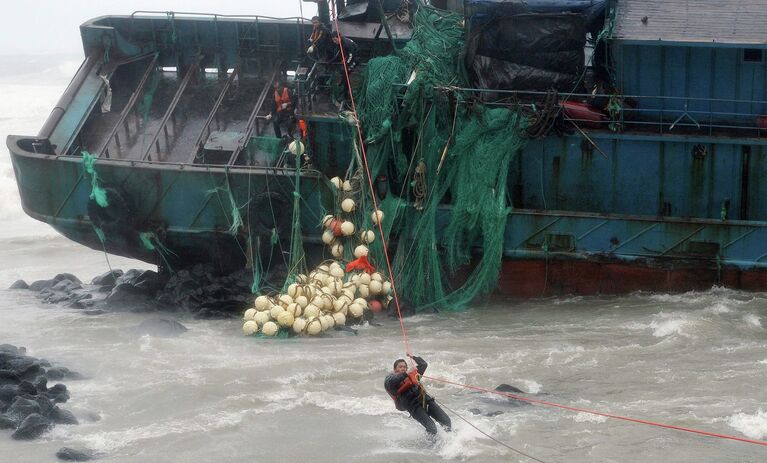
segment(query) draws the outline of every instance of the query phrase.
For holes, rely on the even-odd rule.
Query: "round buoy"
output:
[[[344,236],[349,236],[353,235],[355,231],[355,227],[353,223],[350,221],[346,221],[342,223],[341,227],[341,231]]]
[[[354,200],[350,198],[345,198],[341,203],[341,207],[344,212],[349,213],[356,209],[356,204]]]
[[[343,182],[342,187],[343,191],[350,192],[348,191],[352,191],[352,187],[351,182],[347,180]]]
[[[309,319],[316,317],[320,314],[320,310],[315,304],[311,303],[311,304],[307,305],[303,313],[306,318]]]
[[[360,238],[363,243],[368,244],[372,243],[375,239],[375,235],[373,231],[369,230],[365,230],[360,233]]]
[[[391,292],[392,286],[390,282],[388,281],[386,281],[382,283],[382,289],[381,293],[385,295],[387,295]]]
[[[253,321],[257,322],[259,326],[262,326],[270,320],[271,318],[269,311],[258,311],[254,316]]]
[[[252,335],[258,331],[258,325],[255,321],[251,320],[249,320],[244,323],[242,328],[245,335],[248,336]]]
[[[371,278],[369,274],[365,273],[361,273],[363,274],[360,274],[358,280],[359,284],[363,284],[367,285],[371,282]]]
[[[343,255],[343,245],[339,243],[335,244],[331,247],[331,252],[333,256],[337,258],[341,258]]]
[[[279,296],[278,300],[280,305],[285,308],[290,305],[293,301],[292,297],[286,294],[284,294]]]
[[[298,334],[302,332],[303,332],[306,327],[307,323],[306,319],[302,318],[296,318],[293,323],[292,328],[293,332]]]
[[[308,322],[306,329],[307,334],[311,335],[315,335],[319,334],[322,330],[322,326],[320,321],[316,318],[315,318]]]
[[[284,308],[280,305],[276,305],[272,306],[269,312],[271,317],[273,320],[277,320],[280,314],[284,312],[285,312],[285,308]]]
[[[343,180],[339,178],[341,177],[336,176],[332,178],[331,177],[330,181],[335,187],[336,189],[340,189],[342,186]]]
[[[322,223],[322,225],[325,227],[330,227],[330,223],[336,218],[332,215],[327,215],[323,218]]]
[[[297,297],[296,296],[295,303],[302,308],[306,307],[308,303],[308,300],[306,296],[302,295]]]
[[[369,286],[364,284],[360,284],[359,288],[358,286],[358,291],[361,297],[367,299],[370,295],[370,291]]]
[[[358,245],[354,250],[354,256],[357,258],[368,255],[368,250],[367,246],[363,245]]]
[[[322,329],[324,331],[334,327],[335,323],[335,319],[330,315],[323,315],[319,317]]]
[[[373,280],[380,282],[384,282],[383,277],[380,272],[375,272],[370,275],[372,280]]]
[[[341,326],[345,325],[346,319],[345,315],[341,312],[337,312],[332,314],[332,316],[334,320],[334,324],[337,326]]]
[[[305,147],[304,147],[303,143],[297,140],[295,140],[289,144],[288,148],[291,154],[299,156],[303,155],[305,151]]]
[[[260,311],[269,309],[271,306],[271,302],[267,296],[263,295],[262,296],[258,296],[255,301],[255,308]]]
[[[331,267],[330,272],[330,273],[334,278],[341,279],[343,278],[345,274],[344,269],[339,266],[335,267]]]
[[[292,327],[293,323],[295,319],[293,315],[289,311],[285,311],[278,315],[277,323],[282,327],[288,328]]]
[[[247,310],[246,310],[243,316],[243,319],[247,321],[252,320],[256,312],[257,312],[255,308],[251,308]]]
[[[379,300],[375,299],[374,299],[369,302],[370,309],[375,313],[380,313],[383,309],[383,305]]]
[[[358,318],[362,316],[364,311],[363,306],[362,306],[356,302],[349,305],[348,310],[349,315],[350,315],[354,318]]]
[[[376,280],[372,280],[368,286],[370,294],[373,295],[377,295],[381,293],[382,291],[382,284],[380,281]]]
[[[371,215],[372,222],[377,225],[378,224],[383,221],[384,217],[384,213],[380,210],[375,210]]]
[[[322,240],[325,244],[329,245],[335,240],[335,236],[333,232],[330,230],[325,230],[322,235]]]
[[[275,322],[271,321],[267,321],[263,326],[261,330],[263,334],[267,335],[268,336],[275,336],[279,330],[279,327]]]

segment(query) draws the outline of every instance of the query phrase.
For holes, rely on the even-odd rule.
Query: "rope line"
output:
[[[724,434],[716,433],[690,428],[634,418],[608,413],[576,407],[564,405],[546,401],[524,397],[509,393],[455,382],[442,378],[427,376],[422,377],[432,380],[477,391],[491,393],[522,401],[545,406],[558,408],[571,411],[585,413],[636,423],[680,431],[697,434],[705,436],[730,440],[759,445],[763,446],[767,446],[767,441],[755,440]]]
[[[495,438],[482,430],[473,424],[458,413],[445,405],[443,402],[435,400],[438,404],[451,412],[459,418],[465,422],[473,428],[494,442],[507,448],[514,452],[524,456],[530,459],[540,463],[546,463],[546,462],[515,448],[496,438]]]
[[[367,158],[365,146],[355,102],[346,61],[346,57],[340,32],[336,9],[335,0],[331,0],[331,11],[336,31],[341,59],[351,104],[351,109],[354,116],[354,121],[361,149],[367,179],[375,211],[379,210]],[[388,251],[388,244],[386,240],[382,225],[380,220],[376,220],[379,231],[385,259],[394,297],[398,317],[407,355],[412,356],[407,337],[407,333],[402,316],[398,294],[395,283]]]

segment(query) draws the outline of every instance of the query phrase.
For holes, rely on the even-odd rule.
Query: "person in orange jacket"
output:
[[[416,368],[409,372],[405,359],[399,359],[394,362],[394,370],[385,378],[384,385],[387,392],[393,400],[398,411],[409,411],[411,417],[418,421],[430,435],[434,435],[438,432],[434,419],[447,431],[451,431],[451,420],[436,402],[434,398],[427,394],[420,383],[420,376],[424,374],[427,364],[420,356],[410,356],[416,362]]]
[[[274,130],[275,137],[282,138],[281,125],[287,129],[289,135],[292,135],[295,123],[295,117],[294,113],[295,109],[293,102],[293,98],[289,88],[279,80],[275,80],[273,87],[272,110],[265,118],[272,121]]]

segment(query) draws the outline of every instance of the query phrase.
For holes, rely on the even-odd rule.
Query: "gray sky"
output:
[[[316,4],[297,0],[235,0],[231,1],[175,0],[27,0],[6,3],[0,19],[0,55],[15,55],[57,53],[81,53],[79,25],[89,19],[99,16],[111,14],[128,14],[140,10],[194,12],[228,14],[256,14],[265,16],[284,17],[299,16],[300,6],[303,7],[303,16],[309,18],[316,13]]]

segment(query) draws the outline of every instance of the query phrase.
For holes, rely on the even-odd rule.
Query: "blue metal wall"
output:
[[[761,145],[742,145],[738,140],[716,143],[686,140],[681,137],[629,137],[606,136],[594,139],[607,158],[592,150],[580,135],[532,140],[516,160],[515,174],[511,176],[510,191],[515,191],[515,205],[523,208],[653,216],[660,215],[720,219],[723,203],[728,219],[753,220],[767,220],[767,167],[767,149]]]
[[[742,48],[718,48],[698,46],[684,46],[617,43],[613,48],[616,68],[615,76],[620,90],[627,95],[658,96],[692,98],[763,101],[767,99],[767,56],[760,62],[744,62]],[[767,109],[763,104],[723,102],[697,102],[689,101],[688,111],[727,113],[766,114]],[[640,100],[640,108],[647,109],[684,110],[684,100],[664,100],[645,98]],[[670,118],[674,115],[667,113]]]

